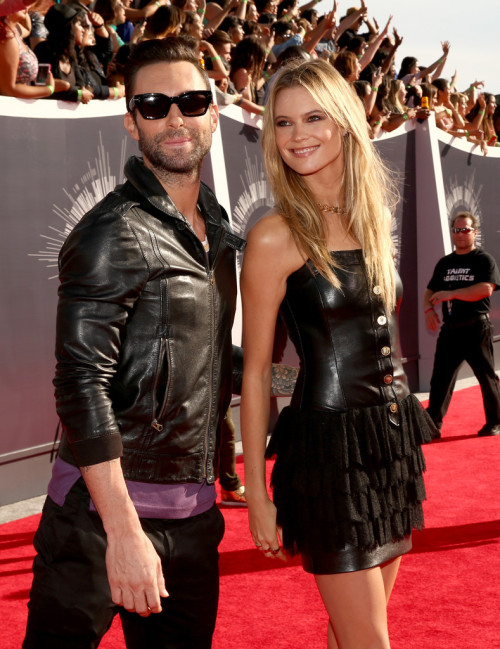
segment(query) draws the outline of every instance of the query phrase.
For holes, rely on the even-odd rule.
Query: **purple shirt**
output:
[[[214,505],[216,498],[215,484],[197,483],[157,484],[132,481],[126,481],[128,492],[140,518],[182,519],[197,515],[209,510]],[[66,496],[81,475],[79,468],[72,465],[57,457],[54,464],[51,479],[48,486],[48,495],[59,506],[63,506]],[[90,511],[96,511],[94,503],[90,500]]]

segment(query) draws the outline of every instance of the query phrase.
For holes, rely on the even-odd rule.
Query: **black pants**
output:
[[[219,473],[219,480],[221,487],[227,491],[234,491],[240,488],[242,483],[236,471],[235,438],[236,430],[232,415],[231,407],[229,407],[225,418],[222,423],[221,431],[220,450]]]
[[[169,597],[162,600],[162,613],[143,618],[112,603],[105,565],[106,538],[100,517],[88,509],[89,497],[83,480],[79,480],[68,496],[62,508],[47,498],[34,542],[37,553],[33,564],[34,579],[30,595],[27,631],[22,649],[95,649],[110,626],[115,615],[121,616],[127,649],[210,649],[215,625],[219,593],[218,546],[224,533],[224,520],[217,507],[197,516],[179,520],[141,519],[143,528],[160,556]]]
[[[493,341],[492,343],[493,328],[488,318],[484,317],[464,326],[454,327],[443,323],[437,342],[430,388],[429,404],[427,411],[436,424],[441,424],[449,406],[459,368],[463,361],[467,362],[473,371],[479,383],[481,389],[487,425],[492,426],[500,423],[500,398],[499,381],[494,368]]]

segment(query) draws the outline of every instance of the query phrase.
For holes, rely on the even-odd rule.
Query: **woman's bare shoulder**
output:
[[[273,209],[265,215],[252,227],[247,236],[248,248],[252,250],[258,250],[260,254],[267,256],[271,259],[278,260],[286,264],[288,272],[292,272],[304,264],[307,259],[298,249],[289,227],[285,219],[279,210]]]
[[[295,245],[289,228],[283,216],[277,209],[273,209],[264,215],[250,230],[247,237],[249,244],[254,245],[262,246],[269,249],[276,248],[282,249],[290,246]]]

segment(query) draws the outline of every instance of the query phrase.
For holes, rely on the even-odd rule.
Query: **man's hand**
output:
[[[160,598],[168,596],[162,571],[160,559],[152,543],[143,531],[138,515],[128,493],[119,458],[88,466],[81,466],[81,472],[96,508],[101,518],[107,538],[106,563],[107,574],[113,602],[144,617],[162,611]]]
[[[436,306],[438,303],[449,301],[454,299],[453,295],[453,291],[439,291],[430,296],[429,300],[432,306]]]
[[[162,609],[160,598],[168,596],[163,575],[160,559],[151,542],[141,529],[131,532],[122,531],[116,534],[107,534],[108,546],[106,556],[106,564],[112,599],[115,604],[122,606],[128,611],[135,612],[144,617],[148,616],[152,613],[159,613]]]

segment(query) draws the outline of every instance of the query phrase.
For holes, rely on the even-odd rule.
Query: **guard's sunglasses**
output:
[[[455,234],[463,233],[466,234],[470,234],[470,233],[475,231],[475,228],[471,227],[463,227],[461,228],[457,227],[453,227],[451,231]]]
[[[176,104],[182,114],[187,117],[195,117],[204,115],[207,111],[209,106],[213,101],[211,90],[200,90],[198,91],[189,91],[177,96],[171,97],[161,93],[149,93],[134,95],[130,100],[128,108],[131,113],[136,106],[144,119],[154,120],[165,118],[168,114],[172,104]]]

